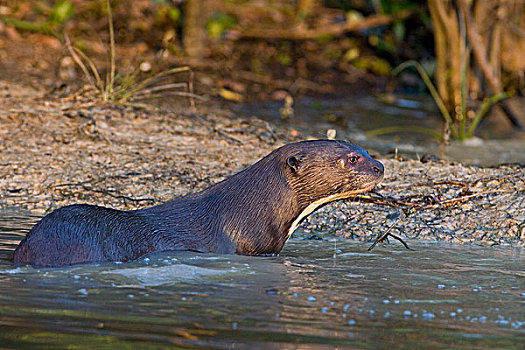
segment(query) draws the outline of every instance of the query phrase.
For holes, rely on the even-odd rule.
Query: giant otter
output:
[[[187,250],[200,252],[233,253],[251,255],[278,254],[300,221],[324,203],[352,196],[372,189],[383,178],[383,165],[370,157],[364,149],[351,143],[337,140],[316,140],[299,142],[286,145],[276,150],[246,169],[200,192],[175,199],[163,204],[139,210],[123,211],[85,204],[66,206],[52,212],[35,225],[14,252],[13,262],[45,266],[57,266],[92,262],[133,260],[151,252],[174,250]]]

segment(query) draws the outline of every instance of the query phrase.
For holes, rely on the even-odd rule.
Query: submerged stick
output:
[[[390,236],[395,239],[399,241],[403,244],[406,249],[411,250],[412,250],[401,238],[389,232],[395,227],[396,223],[397,224],[401,217],[401,214],[392,224],[386,231],[386,232],[379,236],[367,250],[372,251],[373,249],[377,244],[378,243],[382,242]]]

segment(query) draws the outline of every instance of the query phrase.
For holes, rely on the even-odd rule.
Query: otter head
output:
[[[321,205],[328,202],[353,196],[357,194],[371,190],[383,178],[384,168],[381,163],[371,158],[366,150],[352,143],[341,141],[318,140],[296,143],[297,147],[290,148],[286,158],[285,173],[290,188],[296,196],[298,208],[301,212],[290,228],[289,235],[293,232],[300,221]]]

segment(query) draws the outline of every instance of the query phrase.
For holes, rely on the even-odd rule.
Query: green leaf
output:
[[[214,12],[207,22],[206,28],[210,37],[215,38],[219,38],[223,32],[231,28],[237,24],[237,20],[230,15],[222,12]]]
[[[381,58],[375,57],[361,57],[352,61],[352,65],[358,69],[367,70],[377,75],[389,75],[391,72],[391,67],[389,63],[385,60]]]
[[[47,34],[52,34],[52,29],[48,22],[42,22],[44,23],[37,22],[33,22],[21,20],[9,17],[5,17],[1,20],[7,25],[12,26],[20,30],[22,30],[40,33]]]
[[[397,42],[401,42],[405,38],[406,28],[405,23],[402,21],[397,20],[395,21],[394,21],[392,26],[392,30],[394,37]]]
[[[69,19],[73,17],[74,13],[74,6],[72,2],[68,1],[61,1],[56,3],[52,9],[50,14],[49,21],[56,25],[60,25]]]
[[[448,111],[439,93],[434,85],[431,80],[430,77],[423,67],[419,62],[413,60],[409,60],[401,64],[395,68],[392,72],[393,75],[397,75],[402,71],[410,66],[415,67],[431,94],[445,121],[450,125],[451,129],[452,137],[457,139],[457,134],[454,128],[452,127],[454,124],[453,120]]]
[[[408,0],[380,0],[381,13],[387,15],[394,15],[402,11],[412,9],[418,6],[422,6],[416,1]]]
[[[179,22],[181,15],[180,11],[179,9],[174,7],[170,7],[167,12],[168,17],[174,22],[177,23]]]

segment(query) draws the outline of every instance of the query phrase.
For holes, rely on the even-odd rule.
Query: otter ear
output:
[[[299,170],[301,166],[301,159],[295,156],[290,156],[287,160],[286,162],[287,164],[290,168],[292,172],[295,172]]]

